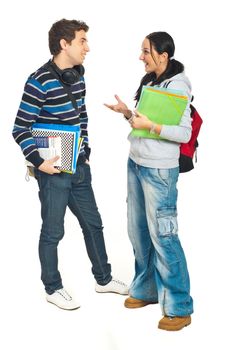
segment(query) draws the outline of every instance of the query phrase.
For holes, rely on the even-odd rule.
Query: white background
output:
[[[152,1],[105,0],[93,1],[54,1],[40,2],[23,0],[19,1],[7,1],[1,9],[1,126],[1,223],[0,250],[1,288],[0,292],[1,348],[5,350],[12,349],[93,349],[97,350],[184,349],[211,348],[215,346],[225,349],[233,349],[233,245],[231,239],[233,232],[233,184],[231,167],[233,162],[233,39],[231,32],[233,17],[229,1]],[[115,102],[113,96],[116,92],[132,107],[134,93],[144,72],[143,64],[139,60],[141,44],[145,36],[154,31],[165,30],[173,36],[176,46],[175,58],[183,62],[193,86],[194,103],[205,121],[199,139],[198,162],[194,171],[181,175],[179,182],[179,199],[178,203],[180,236],[187,258],[191,278],[191,292],[194,299],[195,312],[192,325],[180,332],[170,333],[157,330],[157,323],[161,317],[159,306],[155,305],[136,310],[128,310],[123,307],[124,297],[116,295],[100,295],[94,292],[94,282],[80,229],[74,217],[68,211],[66,217],[66,235],[59,247],[59,262],[64,284],[69,291],[80,300],[82,307],[77,311],[65,312],[45,302],[37,250],[40,225],[40,210],[36,182],[32,179],[28,184],[24,179],[25,172],[24,159],[18,146],[14,143],[11,132],[27,76],[50,58],[47,40],[47,34],[53,22],[62,18],[84,20],[91,27],[88,36],[91,50],[86,59],[87,107],[90,120],[89,125],[90,144],[92,148],[91,165],[94,188],[99,209],[102,216],[107,249],[114,276],[130,284],[134,270],[134,262],[132,250],[126,231],[126,164],[129,146],[127,139],[129,127],[122,117],[106,109],[102,104]]]

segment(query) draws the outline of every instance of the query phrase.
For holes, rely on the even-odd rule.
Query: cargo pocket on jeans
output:
[[[180,259],[177,253],[176,244],[177,239],[178,241],[178,236],[177,213],[175,208],[164,208],[166,209],[161,209],[157,211],[158,230],[158,234],[159,254],[161,257],[161,259],[168,268],[173,265],[179,262]]]
[[[161,236],[174,235],[178,233],[177,214],[177,213],[176,209],[172,207],[173,208],[164,208],[160,209],[157,211],[158,231],[158,235]]]

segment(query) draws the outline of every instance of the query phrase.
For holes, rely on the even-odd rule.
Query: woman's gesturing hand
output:
[[[129,112],[129,110],[126,104],[120,99],[118,95],[115,95],[116,101],[117,99],[117,104],[108,104],[104,103],[105,106],[114,111],[118,113],[121,113],[127,116]]]

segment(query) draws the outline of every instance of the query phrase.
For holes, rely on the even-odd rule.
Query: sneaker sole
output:
[[[80,306],[74,307],[75,308],[71,308],[67,309],[69,308],[64,308],[60,306],[59,306],[56,304],[52,302],[47,300],[47,302],[58,307],[58,308],[63,310],[70,311],[76,310],[80,308]]]
[[[110,290],[104,291],[96,289],[95,288],[95,292],[102,294],[103,293],[112,293],[122,295],[128,295],[128,291],[124,293],[122,293],[115,291]]]
[[[128,295],[128,293],[125,294],[113,291],[99,291],[95,290],[95,292],[100,293],[98,294],[110,293],[121,295],[125,295],[124,296]]]

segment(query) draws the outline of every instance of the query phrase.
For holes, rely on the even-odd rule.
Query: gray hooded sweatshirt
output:
[[[175,126],[163,125],[160,135],[164,138],[164,140],[152,139],[129,136],[127,137],[130,142],[130,158],[136,163],[146,167],[162,169],[174,168],[179,165],[180,143],[187,143],[191,136],[191,119],[190,115],[191,113],[190,109],[191,93],[191,86],[190,82],[183,72],[174,76],[169,79],[162,82],[158,87],[164,87],[168,81],[170,82],[168,88],[183,91],[188,97],[189,101],[180,122],[180,124]]]

